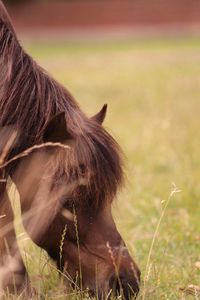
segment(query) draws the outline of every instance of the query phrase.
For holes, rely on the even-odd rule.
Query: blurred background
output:
[[[5,2],[12,17],[19,38],[25,48],[45,69],[70,90],[84,111],[90,116],[96,113],[104,103],[108,103],[108,112],[104,125],[120,144],[124,152],[127,179],[125,187],[114,203],[113,211],[117,225],[129,248],[142,270],[142,299],[186,299],[181,291],[189,285],[199,285],[200,279],[199,267],[200,255],[200,137],[200,123],[199,119],[200,105],[200,0],[194,0],[40,0],[11,0]],[[43,270],[47,267],[41,266],[41,260],[35,260],[36,254],[41,258],[40,252],[28,241],[31,251],[27,251],[27,239],[20,242],[25,254],[26,262],[35,283],[46,293],[58,293],[58,281],[52,269],[44,275]],[[194,289],[188,293],[196,295]],[[167,203],[166,211],[162,211]]]
[[[162,34],[162,32],[173,34],[182,33],[193,33],[198,31],[200,20],[200,2],[197,0],[109,0],[7,0],[6,2],[10,7],[10,12],[14,20],[16,27],[19,32],[39,35],[38,37],[44,35],[44,30],[46,35],[50,32],[51,37],[66,37],[71,34],[83,35],[92,35],[96,37],[97,31],[105,36],[112,35],[116,37],[126,37],[135,34],[140,35],[141,31],[145,34]]]

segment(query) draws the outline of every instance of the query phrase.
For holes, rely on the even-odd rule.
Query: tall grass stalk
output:
[[[151,260],[153,252],[153,247],[154,249],[155,242],[158,236],[160,226],[166,212],[168,206],[174,194],[181,192],[181,190],[177,189],[176,185],[174,184],[172,184],[172,189],[168,198],[164,203],[164,205],[159,219],[153,236],[149,251],[147,259],[147,262],[145,270],[143,287],[142,300],[145,300],[146,290],[146,285],[149,279],[150,274],[151,272],[152,264]]]
[[[78,228],[78,224],[76,212],[75,207],[73,207],[73,213],[74,223],[76,236],[77,244],[78,255],[79,267],[79,272],[80,272],[79,276],[80,286],[80,297],[81,299],[83,298],[83,294],[82,277],[82,268],[81,264],[80,247],[79,237]]]
[[[61,236],[60,245],[59,249],[60,251],[59,255],[60,257],[60,269],[62,269],[62,255],[63,251],[64,241],[66,236],[67,230],[67,225],[65,225]]]

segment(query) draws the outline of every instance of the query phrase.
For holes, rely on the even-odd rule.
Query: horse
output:
[[[124,182],[123,161],[120,147],[114,139],[102,126],[107,110],[106,104],[94,117],[87,117],[69,91],[54,79],[27,54],[19,42],[13,25],[6,8],[0,0],[0,153],[0,229],[0,293],[5,291],[21,293],[25,291],[30,295],[30,280],[18,246],[14,226],[14,216],[8,194],[10,178],[15,184],[20,196],[21,213],[24,227],[33,242],[46,251],[55,262],[61,273],[66,275],[66,286],[78,286],[80,291],[88,290],[91,295],[95,295],[101,298],[108,297],[109,293],[115,295],[122,294],[126,300],[131,296],[136,297],[139,291],[140,279],[140,271],[136,263],[130,255],[126,246],[116,227],[111,211],[112,204],[117,192]]]

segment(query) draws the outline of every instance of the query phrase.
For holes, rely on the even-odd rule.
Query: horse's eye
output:
[[[76,201],[71,200],[67,200],[63,205],[62,210],[61,208],[61,213],[64,217],[70,221],[74,221],[74,217],[75,218],[78,206],[75,202]]]
[[[80,164],[79,167],[80,171],[82,175],[85,175],[86,171],[86,168],[84,164]]]
[[[72,212],[73,212],[73,211],[75,208],[75,204],[73,200],[67,200],[66,202],[65,200],[63,207],[68,210]]]

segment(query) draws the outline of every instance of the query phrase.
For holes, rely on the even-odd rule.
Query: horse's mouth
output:
[[[136,284],[132,282],[131,283],[125,282],[121,282],[115,281],[115,283],[111,280],[104,285],[105,286],[100,287],[96,287],[96,288],[87,286],[84,290],[91,298],[94,297],[98,299],[110,299],[121,296],[123,300],[136,299],[139,292],[139,285]]]

